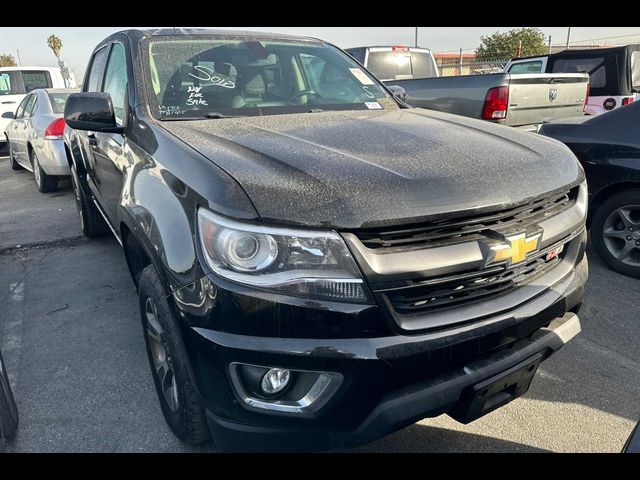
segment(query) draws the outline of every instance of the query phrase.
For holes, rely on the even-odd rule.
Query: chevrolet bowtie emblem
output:
[[[506,237],[506,242],[501,244],[491,246],[489,256],[487,260],[487,265],[507,261],[508,266],[520,263],[526,260],[527,255],[538,250],[541,233],[537,233],[529,236],[525,233],[518,234]]]

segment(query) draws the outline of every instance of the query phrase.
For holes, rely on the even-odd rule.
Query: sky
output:
[[[0,53],[10,53],[17,59],[19,54],[21,65],[55,66],[58,62],[46,44],[47,37],[54,32],[63,41],[62,58],[72,70],[79,81],[83,77],[90,54],[98,42],[112,33],[130,27],[1,27],[0,32]],[[363,45],[412,45],[414,41],[414,27],[210,27],[217,28],[265,31],[318,37],[344,48]],[[419,45],[437,52],[452,52],[461,49],[472,50],[479,46],[481,35],[489,35],[498,31],[504,32],[516,27],[419,27]],[[571,42],[623,35],[640,35],[640,27],[571,27]],[[567,27],[540,27],[547,37],[551,35],[553,44],[565,44],[567,35]]]

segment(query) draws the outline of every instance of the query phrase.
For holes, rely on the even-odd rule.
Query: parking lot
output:
[[[69,181],[53,194],[38,193],[31,172],[12,172],[4,152],[0,152],[0,347],[5,358],[20,411],[20,429],[16,441],[0,446],[0,451],[23,452],[161,452],[213,451],[212,444],[194,449],[179,442],[165,424],[150,376],[139,319],[137,300],[119,245],[111,236],[95,242],[82,238]],[[580,315],[584,332],[556,355],[542,365],[528,395],[465,427],[446,416],[426,420],[357,450],[364,452],[619,452],[640,415],[640,316],[640,281],[611,272],[591,253],[591,272],[586,300]]]

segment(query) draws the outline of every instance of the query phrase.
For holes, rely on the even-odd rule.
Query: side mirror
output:
[[[405,89],[402,87],[395,85],[391,85],[387,87],[389,88],[389,89],[392,93],[394,98],[399,101],[405,103],[406,103],[407,99],[407,95]]]
[[[15,117],[14,113],[10,111],[8,112],[6,112],[1,115],[1,118],[6,119],[14,119]]]
[[[112,102],[110,94],[106,93],[90,92],[92,93],[82,93],[72,94],[68,97],[65,108],[64,117],[65,121],[70,128],[79,130],[108,133],[124,133],[124,128],[117,125]]]

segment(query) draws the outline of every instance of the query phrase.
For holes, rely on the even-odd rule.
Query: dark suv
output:
[[[112,231],[122,245],[139,296],[141,317],[151,368],[164,417],[177,436],[192,444],[212,438],[225,450],[320,450],[370,441],[426,417],[446,413],[463,422],[470,422],[526,392],[540,362],[580,332],[579,312],[587,276],[585,249],[586,188],[583,171],[571,152],[557,141],[466,118],[412,108],[400,103],[381,83],[343,51],[318,39],[255,33],[172,29],[118,32],[100,43],[93,53],[81,93],[70,96],[66,108],[66,141],[82,229],[90,238]]]

